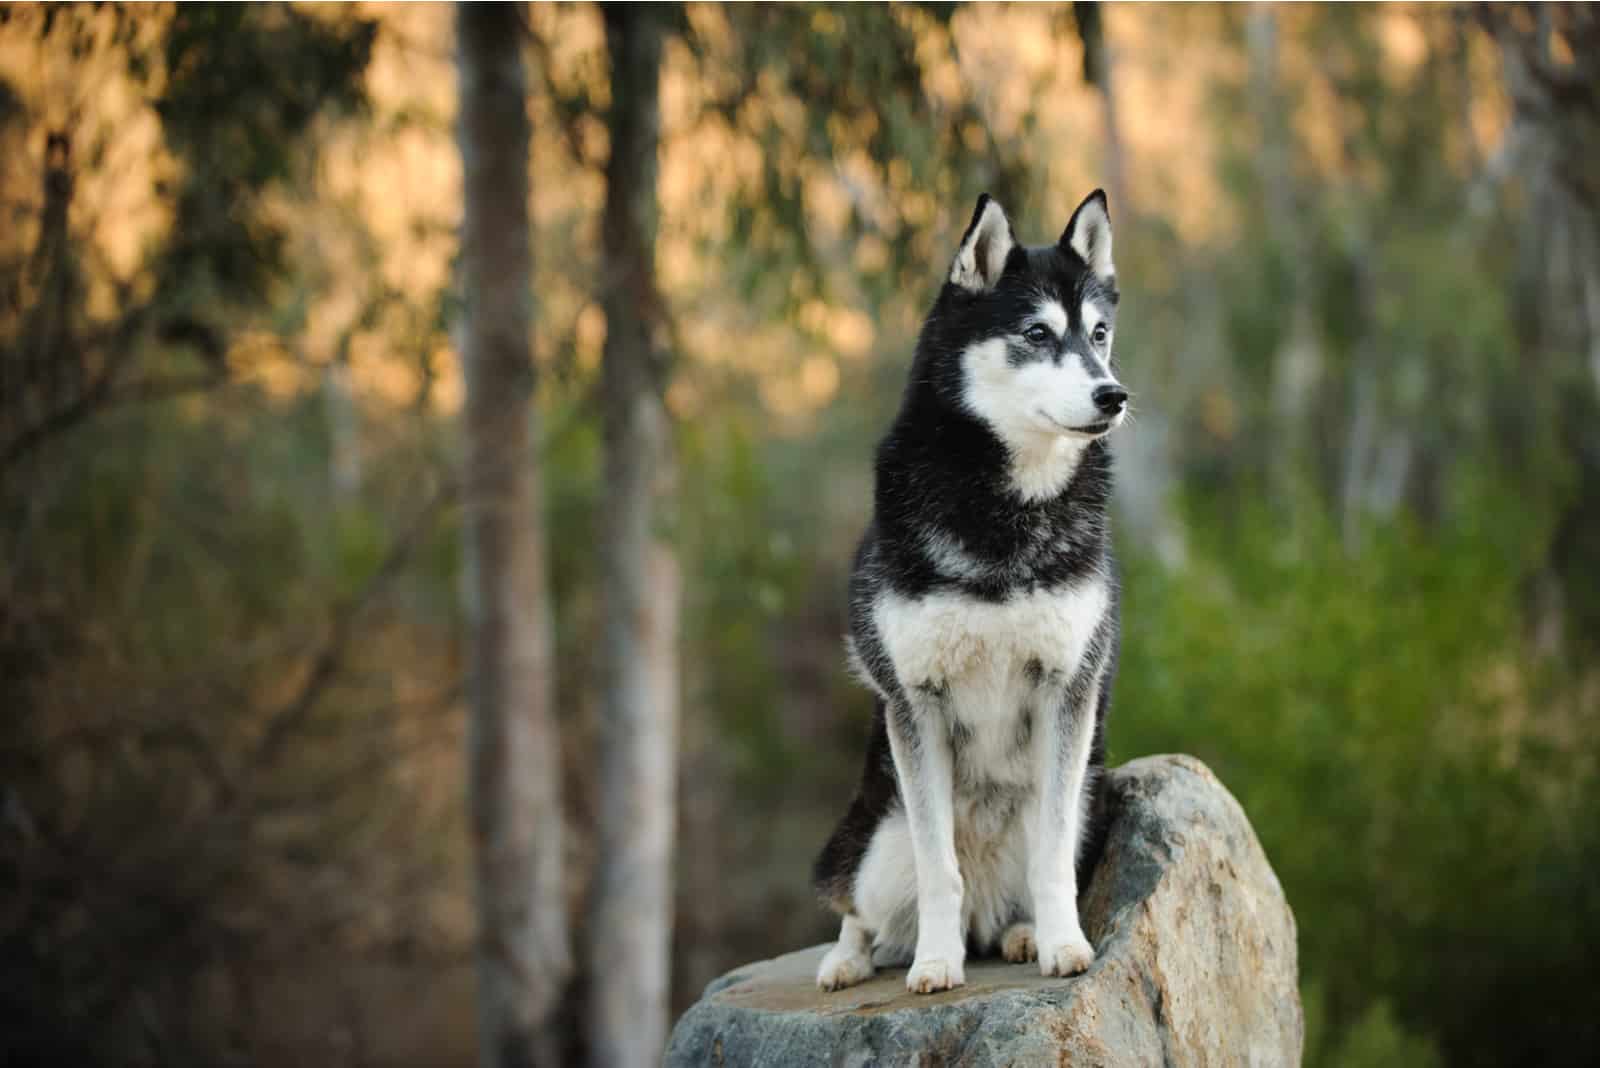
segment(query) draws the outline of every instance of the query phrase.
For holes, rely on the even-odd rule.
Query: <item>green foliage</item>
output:
[[[762,170],[752,194],[708,207],[728,214],[735,240],[718,252],[733,257],[727,268],[743,299],[769,314],[790,315],[802,299],[830,292],[830,269],[837,269],[862,235],[872,233],[886,241],[888,270],[866,274],[852,269],[849,283],[879,302],[927,282],[925,262],[948,254],[929,245],[927,233],[898,217],[881,227],[862,203],[852,205],[845,233],[835,248],[818,241],[807,213],[805,178],[816,165],[860,152],[877,167],[902,166],[906,178],[892,186],[897,191],[935,191],[942,202],[969,206],[980,190],[992,191],[1018,218],[1026,206],[1027,183],[1017,157],[1022,145],[996,145],[975,102],[963,99],[953,108],[941,107],[924,86],[925,36],[931,27],[947,28],[955,5],[877,5],[770,5],[729,8],[737,52],[731,56],[690,29],[684,40],[711,70],[734,68],[736,89],[712,101],[709,110],[758,137],[762,147]],[[793,123],[776,110],[756,111],[749,106],[752,95],[762,86],[779,90],[798,105]],[[976,147],[968,141],[968,127],[980,133]],[[794,42],[805,41],[805,51],[796,53]]]
[[[1424,1063],[1383,1057],[1408,1046],[1390,1011],[1409,1029],[1436,1029],[1441,1039],[1474,1032],[1474,1014],[1497,1010],[1506,1046],[1457,1063],[1490,1063],[1526,1045],[1537,1018],[1508,1019],[1524,977],[1485,968],[1485,961],[1517,961],[1535,944],[1555,974],[1580,965],[1585,949],[1570,946],[1572,913],[1547,907],[1554,894],[1593,902],[1593,879],[1574,870],[1541,888],[1530,874],[1553,875],[1551,861],[1579,856],[1595,799],[1572,790],[1594,758],[1592,746],[1543,751],[1537,774],[1515,751],[1524,716],[1538,717],[1534,694],[1506,694],[1503,681],[1523,665],[1519,577],[1540,551],[1547,523],[1500,492],[1464,513],[1490,519],[1426,533],[1404,520],[1370,531],[1359,559],[1348,556],[1328,519],[1313,510],[1288,528],[1261,507],[1223,515],[1199,505],[1190,511],[1194,558],[1180,575],[1136,558],[1126,570],[1127,626],[1111,736],[1112,760],[1154,751],[1190,751],[1208,762],[1245,806],[1298,916],[1302,967],[1328,1030],[1345,1038],[1325,1043],[1315,1064]],[[1540,1013],[1580,1026],[1588,1011],[1578,990],[1544,991]]]
[[[1306,1062],[1326,1068],[1441,1068],[1443,1062],[1433,1041],[1406,1030],[1395,1018],[1393,1008],[1387,1000],[1379,998],[1369,1003],[1352,1024],[1333,1034],[1324,1033],[1320,984],[1307,983],[1303,991],[1307,1019]]]
[[[775,627],[798,606],[805,561],[789,533],[775,520],[780,494],[770,477],[767,460],[746,421],[733,417],[683,427],[679,435],[681,534],[686,595],[685,628],[690,693],[708,708],[735,771],[753,792],[783,783],[773,776],[791,757],[775,721],[774,679],[782,650],[772,641]]]
[[[155,103],[170,147],[186,166],[176,192],[175,233],[164,278],[170,299],[188,306],[203,298],[258,301],[267,296],[265,286],[284,270],[282,225],[261,214],[260,196],[271,183],[287,178],[300,153],[301,139],[318,115],[352,111],[363,101],[360,77],[369,59],[377,26],[368,20],[327,21],[287,5],[186,4],[178,6],[164,41],[165,80]],[[174,287],[200,287],[196,292],[172,293]]]
[[[1118,215],[1118,263],[1126,294],[1118,352],[1171,426],[1170,455],[1188,561],[1170,571],[1141,553],[1132,523],[1118,528],[1127,561],[1123,660],[1111,736],[1113,760],[1177,749],[1206,759],[1244,804],[1296,911],[1313,1068],[1585,1062],[1599,1038],[1592,1006],[1600,944],[1600,781],[1591,653],[1600,628],[1600,488],[1592,369],[1559,325],[1536,320],[1541,276],[1514,269],[1548,250],[1526,236],[1532,195],[1478,199],[1460,118],[1462,57],[1449,17],[1332,7],[1278,15],[1282,48],[1269,90],[1242,76],[1212,94],[1222,180],[1222,233],[1189,239],[1140,171],[1146,138],[1125,137],[1141,214]],[[324,922],[289,960],[305,973],[330,963],[338,937],[369,937],[412,886],[461,877],[462,822],[430,826],[406,808],[456,758],[449,704],[461,684],[457,516],[445,508],[358,620],[350,646],[278,760],[252,757],[347,608],[362,601],[428,490],[454,463],[452,426],[423,399],[411,410],[346,395],[351,425],[333,426],[328,381],[290,401],[241,385],[154,409],[127,402],[49,439],[0,491],[0,698],[16,730],[0,749],[0,804],[20,797],[38,832],[27,875],[45,887],[0,935],[0,1008],[60,1010],[49,1039],[95,1035],[55,1058],[198,1062],[225,1044],[198,1007],[205,960],[245,977],[274,938]],[[870,450],[898,400],[913,338],[902,311],[925,307],[976,191],[995,191],[1028,234],[1051,152],[1095,152],[1095,128],[1053,144],[1033,120],[1057,102],[1036,92],[1007,144],[988,130],[978,88],[955,103],[923,91],[928,62],[949,59],[954,5],[730,8],[710,34],[698,8],[676,30],[705,91],[693,122],[722,122],[763,147],[755,187],[698,209],[733,223],[676,316],[772,323],[814,298],[863,312],[877,327],[875,358],[841,361],[838,400],[805,428],[771,426],[752,372],[683,355],[674,372],[696,387],[696,414],[676,426],[677,494],[670,530],[682,567],[686,764],[718,901],[682,903],[683,997],[720,968],[828,933],[804,874],[858,768],[869,698],[842,676],[843,577],[870,500]],[[141,9],[115,6],[116,47],[157,108],[168,170],[160,192],[175,221],[92,341],[86,372],[172,370],[194,350],[216,364],[250,326],[298,343],[324,290],[359,293],[354,330],[387,331],[388,359],[430,364],[458,309],[449,291],[423,302],[391,290],[375,234],[350,268],[298,261],[279,195],[306,192],[327,117],[363,122],[363,75],[376,32],[366,18],[283,5],[180,5],[154,46],[130,30]],[[576,324],[600,277],[592,207],[580,196],[552,211],[536,179],[537,277],[540,366],[539,428],[564,738],[581,854],[598,628],[603,446]],[[1351,381],[1375,368],[1375,424],[1414,460],[1397,500],[1369,516],[1339,499],[1355,418]],[[1187,36],[1253,70],[1243,13],[1147,13],[1144,41]],[[872,178],[834,242],[812,229],[805,182],[848,158]],[[21,338],[34,293],[18,281],[38,206],[8,205],[0,339]],[[0,33],[22,26],[71,55],[97,45],[90,19],[55,5],[0,7]],[[1275,412],[1282,352],[1305,328],[1320,365],[1301,427]],[[0,82],[0,150],[26,161],[37,122],[20,92]],[[605,84],[581,78],[549,109],[587,146]],[[1416,27],[1426,57],[1399,75],[1384,56],[1384,19]],[[0,813],[0,893],[23,884],[11,837],[12,808]],[[1315,160],[1298,139],[1304,118],[1332,108]],[[363,463],[357,488],[331,475],[352,436]],[[79,175],[107,165],[104,145],[73,141]],[[246,794],[271,818],[246,819],[228,805]],[[886,251],[858,270],[857,243],[869,236]],[[1282,173],[1263,167],[1263,141],[1276,133]],[[820,351],[828,332],[790,321]],[[62,298],[63,322],[90,313]]]

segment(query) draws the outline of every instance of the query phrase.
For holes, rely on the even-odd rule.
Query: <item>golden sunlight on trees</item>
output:
[[[873,447],[900,400],[917,330],[980,191],[1000,198],[1025,242],[1051,240],[1086,189],[1112,185],[1121,303],[1115,345],[1135,416],[1115,443],[1126,622],[1110,756],[1187,750],[1217,769],[1248,812],[1298,917],[1309,1065],[1580,1063],[1595,1043],[1600,603],[1600,243],[1594,5],[665,5],[642,22],[588,2],[479,11],[440,4],[0,4],[0,710],[0,1062],[81,1065],[641,1063],[704,984],[733,965],[832,937],[805,874],[852,779],[870,708],[843,666],[844,576],[871,503]]]

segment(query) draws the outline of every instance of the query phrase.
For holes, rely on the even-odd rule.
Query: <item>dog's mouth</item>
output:
[[[1063,423],[1051,416],[1046,412],[1040,409],[1040,414],[1050,423],[1062,432],[1075,435],[1092,438],[1101,436],[1109,432],[1114,427],[1114,422],[1109,420],[1095,422],[1078,426],[1073,426]]]

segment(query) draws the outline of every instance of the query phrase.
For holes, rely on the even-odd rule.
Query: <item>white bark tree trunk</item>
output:
[[[679,574],[674,553],[658,529],[673,473],[669,427],[662,401],[667,325],[654,278],[659,130],[658,91],[664,15],[655,5],[605,5],[604,14],[611,65],[610,155],[603,226],[605,257],[603,303],[607,324],[602,383],[605,441],[604,525],[601,536],[605,602],[604,691],[601,748],[599,852],[587,949],[591,970],[588,1029],[589,1061],[598,1068],[626,1068],[660,1061],[668,1020],[677,755]]]
[[[1379,357],[1374,336],[1374,300],[1370,261],[1364,250],[1370,246],[1362,240],[1358,280],[1357,306],[1351,310],[1361,324],[1361,335],[1352,358],[1349,423],[1341,469],[1340,488],[1340,517],[1342,538],[1346,552],[1352,556],[1359,555],[1363,542],[1363,525],[1370,509],[1373,472],[1377,463],[1382,400],[1379,387]]]
[[[330,440],[329,482],[336,497],[342,499],[352,497],[361,489],[362,473],[360,414],[353,387],[349,356],[350,337],[347,332],[340,340],[324,379],[324,407]]]
[[[459,127],[464,202],[461,267],[464,308],[461,343],[466,393],[463,426],[465,610],[468,623],[471,721],[470,763],[471,815],[477,885],[480,1063],[486,1068],[557,1064],[556,1042],[546,1024],[562,995],[571,965],[564,896],[560,749],[553,704],[553,663],[539,475],[533,445],[534,367],[531,350],[531,262],[528,207],[530,134],[522,60],[523,16],[520,6],[464,5],[458,6]]]

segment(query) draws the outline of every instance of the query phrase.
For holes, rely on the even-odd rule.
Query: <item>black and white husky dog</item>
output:
[[[1117,292],[1106,198],[1098,189],[1076,209],[1057,245],[1023,247],[998,202],[981,196],[948,275],[922,329],[899,414],[877,451],[874,517],[857,552],[849,586],[851,665],[878,700],[858,795],[815,864],[815,886],[843,918],[839,940],[821,962],[816,982],[828,991],[864,981],[878,964],[911,962],[906,987],[925,994],[962,985],[967,949],[1037,962],[1046,977],[1085,971],[1095,954],[1080,925],[1077,899],[1100,846],[1105,814],[1097,774],[1104,764],[1103,731],[1119,643],[1118,591],[1107,524],[1112,469],[1105,436],[1124,419],[1128,395],[1110,370]]]

